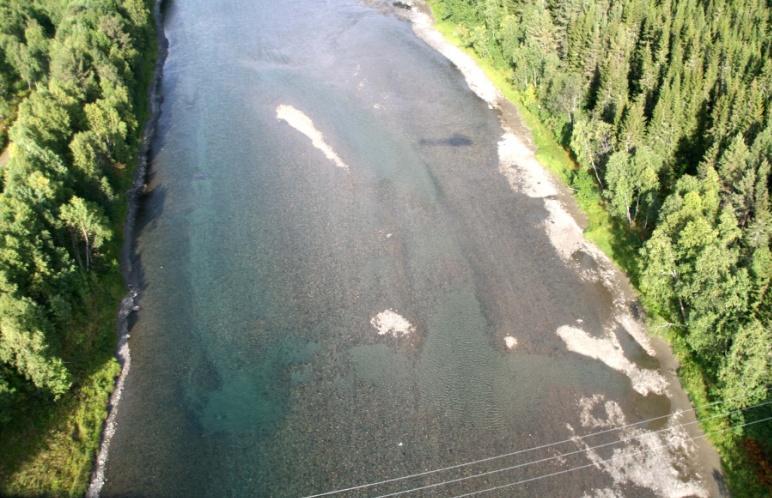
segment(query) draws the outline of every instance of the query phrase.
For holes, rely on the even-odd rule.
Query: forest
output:
[[[81,490],[90,467],[116,369],[112,354],[115,344],[115,319],[122,286],[118,263],[122,223],[137,149],[155,45],[152,0],[0,0],[0,150],[10,143],[10,161],[2,168],[0,200],[0,441],[4,455],[0,459],[0,494],[30,493],[42,489],[60,496]],[[74,477],[67,475],[66,466],[76,466]],[[49,460],[35,462],[34,455],[42,455]],[[69,416],[72,426],[61,425]],[[56,440],[52,434],[66,434]]]
[[[769,408],[739,411],[768,401],[772,376],[772,314],[770,237],[772,222],[769,200],[772,153],[772,67],[768,2],[761,0],[438,0],[430,2],[439,21],[450,25],[457,40],[506,77],[521,106],[532,112],[570,154],[575,165],[565,178],[578,196],[596,196],[614,226],[613,256],[636,284],[654,329],[663,330],[680,354],[683,379],[693,398],[703,398],[702,417],[730,410],[733,424],[771,414]],[[755,493],[754,479],[771,487],[770,457],[772,432],[762,424],[717,440],[730,473],[735,466],[735,492]],[[736,460],[750,460],[756,475],[747,475],[747,465]]]

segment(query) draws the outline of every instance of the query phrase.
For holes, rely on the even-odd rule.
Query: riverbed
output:
[[[131,366],[115,419],[101,496],[305,496],[450,467],[455,468],[347,491],[339,496],[374,496],[416,489],[409,496],[453,496],[503,486],[485,496],[717,496],[715,455],[702,442],[691,412],[668,415],[690,407],[673,374],[675,366],[664,345],[646,336],[629,286],[603,255],[583,240],[571,198],[535,162],[526,130],[517,120],[516,112],[494,98],[467,63],[435,37],[428,19],[381,2],[349,0],[173,0],[165,8],[164,28],[169,45],[160,88],[163,98],[134,248],[140,298],[130,329]],[[486,459],[535,447],[540,448],[490,460]]]

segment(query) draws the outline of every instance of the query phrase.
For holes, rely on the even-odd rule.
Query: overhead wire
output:
[[[453,496],[453,498],[465,498],[498,490],[510,488],[519,485],[580,470],[595,466],[601,463],[607,463],[613,459],[609,458],[600,461],[576,467],[517,481],[472,492]],[[706,437],[711,434],[723,432],[734,429],[748,426],[772,420],[772,416],[766,418],[743,424],[738,424],[721,430],[711,431],[695,437],[689,437],[692,442]],[[638,450],[629,455],[645,454],[648,451],[654,452],[665,448],[669,445],[665,444],[658,447]]]
[[[387,494],[377,495],[377,498],[387,498],[424,490],[431,489],[450,484],[453,484],[477,478],[526,467],[540,463],[544,463],[570,456],[587,452],[593,450],[603,448],[630,441],[636,438],[636,436],[629,437],[590,447],[583,449],[551,456],[502,468],[487,471],[471,475],[416,487],[405,490],[392,492]],[[772,401],[770,401],[739,410],[733,410],[728,413],[714,415],[704,420],[710,420],[727,416],[730,412],[739,412],[767,405],[772,404]],[[650,432],[650,434],[657,434],[663,432],[672,430],[679,427],[685,427],[699,423],[698,419],[690,422],[682,424],[678,424],[662,429]]]
[[[420,472],[398,477],[356,485],[349,487],[306,496],[303,498],[316,498],[368,488],[434,474],[447,471],[497,460],[513,456],[564,444],[576,441],[576,439],[583,439],[614,432],[627,428],[682,414],[693,412],[694,408],[686,410],[677,410],[673,412],[659,416],[649,418],[620,426],[554,442],[487,457],[476,460],[468,461],[440,468]],[[720,403],[717,401],[705,405],[710,406]]]

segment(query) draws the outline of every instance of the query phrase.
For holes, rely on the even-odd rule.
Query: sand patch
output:
[[[532,149],[519,137],[511,131],[506,131],[502,136],[498,144],[499,170],[509,183],[512,189],[533,198],[544,198],[558,195],[558,191],[550,177],[538,162]]]
[[[678,413],[668,421],[669,429],[654,432],[634,427],[621,428],[618,436],[623,446],[613,446],[613,451],[610,456],[603,456],[578,436],[573,439],[578,447],[585,450],[587,457],[595,467],[609,475],[614,483],[613,487],[596,490],[589,496],[606,497],[624,495],[621,486],[630,484],[648,489],[658,496],[679,498],[692,496],[707,497],[708,493],[700,481],[700,476],[690,480],[684,480],[681,475],[685,469],[685,465],[694,453],[694,447],[688,434],[680,423],[680,417]],[[590,398],[582,398],[579,403],[581,411],[580,418],[584,427],[621,427],[628,423],[618,403],[608,400],[602,395],[598,394]],[[601,419],[593,415],[601,407],[606,411],[606,419]],[[568,428],[573,432],[573,428],[569,424]]]
[[[0,153],[0,168],[4,167],[10,160],[11,154],[11,146],[10,144],[4,148]]]
[[[583,281],[601,284],[613,298],[614,313],[606,327],[612,330],[616,324],[623,327],[648,355],[655,357],[656,353],[643,325],[629,314],[626,293],[623,287],[623,276],[603,252],[585,239],[582,230],[576,221],[568,212],[558,199],[544,199],[544,204],[549,214],[544,224],[547,235],[561,260],[576,271]],[[592,263],[586,266],[577,261],[582,258],[588,259]]]
[[[599,488],[593,490],[589,493],[585,493],[581,498],[623,498],[623,495],[617,493],[613,489],[609,488]]]
[[[567,263],[577,250],[584,249],[595,257],[604,265],[612,266],[610,261],[601,253],[584,239],[583,231],[559,200],[553,198],[560,193],[552,177],[538,161],[533,150],[502,120],[503,134],[498,144],[499,170],[505,177],[513,190],[533,198],[543,198],[549,215],[544,224],[550,240],[562,259]],[[410,17],[415,34],[453,63],[463,75],[469,88],[492,108],[500,108],[503,97],[484,72],[470,56],[444,38],[433,26],[433,20],[428,14],[413,10]]]
[[[399,337],[409,335],[415,331],[415,327],[406,319],[391,308],[377,314],[370,320],[370,324],[378,331],[378,335],[391,335],[395,337]]]
[[[570,263],[573,255],[578,251],[586,248],[588,245],[584,238],[583,232],[577,222],[567,211],[559,200],[555,199],[544,199],[544,206],[548,213],[548,215],[543,225],[547,233],[549,239],[557,253],[564,262]]]
[[[615,324],[622,326],[639,345],[651,356],[657,356],[643,325],[629,314],[623,275],[618,271],[610,259],[599,249],[585,238],[583,230],[561,201],[557,198],[558,190],[550,176],[538,162],[529,147],[508,130],[499,142],[499,170],[505,177],[513,190],[533,198],[542,198],[546,210],[548,214],[542,225],[559,258],[568,266],[576,271],[583,281],[601,284],[613,298],[614,313],[606,328],[613,328]],[[582,259],[590,263],[581,264]]]
[[[625,416],[617,402],[611,401],[606,401],[604,395],[600,394],[596,394],[591,397],[584,397],[579,400],[580,414],[580,421],[583,427],[590,428],[602,428],[602,429],[621,426],[626,424]],[[595,416],[594,412],[598,411],[598,407],[602,407],[606,417]]]
[[[640,368],[624,356],[624,352],[614,332],[607,331],[604,337],[595,337],[591,336],[583,330],[569,325],[565,325],[558,328],[556,332],[566,345],[568,350],[601,361],[609,367],[624,374],[630,379],[633,389],[642,395],[646,396],[650,393],[661,394],[666,394],[668,384],[664,377],[657,371]]]
[[[515,337],[511,336],[506,336],[505,335],[504,340],[505,345],[508,350],[512,350],[516,348],[518,345],[518,341]]]
[[[316,128],[312,120],[301,111],[290,105],[279,105],[276,109],[276,115],[277,119],[285,122],[311,140],[313,146],[322,152],[326,158],[333,162],[337,167],[348,170],[349,166],[343,162],[333,149],[325,142],[323,134]]]

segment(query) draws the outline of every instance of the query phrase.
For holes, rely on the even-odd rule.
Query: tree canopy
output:
[[[77,344],[85,340],[72,330],[73,320],[92,292],[98,292],[101,275],[116,268],[117,251],[105,243],[114,238],[113,227],[119,226],[122,200],[114,194],[128,185],[124,165],[133,159],[137,146],[136,105],[146,88],[140,88],[141,54],[152,30],[149,0],[0,0],[0,121],[8,118],[13,102],[17,103],[15,121],[8,134],[15,147],[11,161],[2,169],[2,190],[0,194],[0,422],[7,418],[14,405],[29,396],[57,398],[69,390],[75,376],[63,353],[78,358]]]

